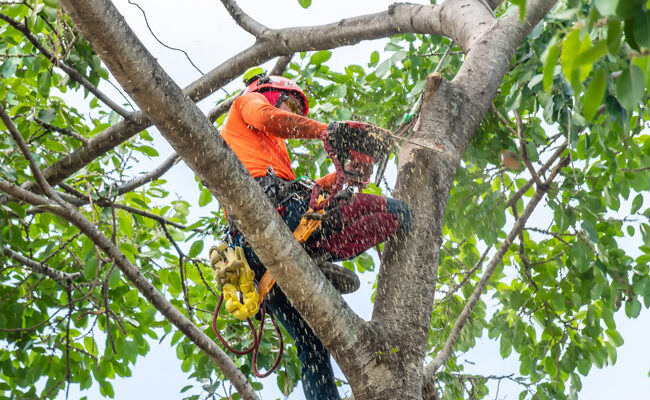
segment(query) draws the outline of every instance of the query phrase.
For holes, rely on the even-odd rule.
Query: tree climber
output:
[[[294,81],[280,76],[266,76],[261,68],[255,68],[244,74],[245,92],[233,103],[221,132],[222,137],[251,174],[258,182],[292,231],[297,227],[304,213],[308,210],[311,187],[302,180],[296,180],[284,139],[320,139],[322,132],[327,130],[327,125],[305,117],[309,108],[306,96]],[[358,277],[351,281],[331,268],[346,269],[327,262],[351,259],[400,231],[406,231],[410,223],[410,213],[404,202],[381,196],[358,193],[349,201],[327,210],[328,217],[303,245],[310,256],[315,259],[336,288],[343,293],[358,289]],[[266,306],[281,322],[296,344],[298,356],[302,364],[302,379],[305,395],[308,400],[339,399],[328,351],[290,303],[278,286],[274,285],[266,297]],[[254,273],[256,282],[261,281],[266,269],[235,227],[230,223],[230,240],[234,245],[243,247],[245,256]],[[345,170],[361,180],[347,183],[358,186],[369,179],[373,166],[352,160],[345,166]],[[336,174],[331,173],[315,181],[326,191],[335,184]]]

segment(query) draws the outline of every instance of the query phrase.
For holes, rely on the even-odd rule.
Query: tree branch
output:
[[[254,36],[259,39],[268,28],[262,24],[256,21],[244,12],[237,4],[234,0],[220,0],[228,12],[237,24],[246,31]]]
[[[175,153],[170,156],[160,165],[148,173],[144,175],[138,177],[114,189],[117,195],[122,195],[146,184],[157,179],[165,173],[174,165],[180,160],[180,156]]]
[[[565,158],[559,162],[543,186],[538,188],[528,204],[522,214],[517,220],[506,238],[493,257],[476,287],[459,316],[443,348],[431,363],[426,366],[424,370],[424,379],[428,380],[432,379],[436,372],[451,356],[453,352],[453,347],[460,334],[461,331],[471,314],[482,293],[485,289],[493,273],[514,240],[524,228],[528,219],[545,194],[548,187],[558,174],[561,168],[565,166],[569,159]]]
[[[4,20],[15,29],[19,31],[52,63],[63,70],[69,77],[80,84],[94,95],[101,101],[117,113],[126,119],[130,119],[133,113],[125,110],[113,101],[85,78],[82,74],[62,61],[55,55],[49,52],[31,32],[27,25],[16,21],[12,18],[0,12],[0,19]]]
[[[293,52],[292,54],[283,56],[280,56],[276,62],[276,63],[273,68],[269,73],[271,75],[282,75],[285,71],[286,69],[289,65],[293,56]]]
[[[552,166],[556,159],[560,157],[560,156],[568,146],[568,142],[563,143],[542,167],[539,171],[537,175],[544,175],[548,169]],[[519,199],[525,193],[532,187],[534,181],[531,179],[522,186],[506,203],[505,207],[509,208],[516,204]]]
[[[39,167],[33,157],[27,145],[21,135],[18,131],[11,118],[1,103],[0,104],[0,118],[3,122],[9,131],[24,157],[28,160],[31,171],[37,183],[39,184],[46,195],[60,204],[62,201],[58,194],[53,190],[44,177]]]
[[[527,156],[526,143],[523,137],[523,123],[519,112],[515,110],[514,112],[517,126],[516,134],[520,141],[520,153],[522,157],[524,163],[532,177],[538,187],[544,184],[543,183],[540,178]]]
[[[76,210],[66,203],[64,206],[51,208],[52,213],[72,223],[99,248],[112,259],[114,263],[131,283],[161,314],[181,331],[213,360],[233,384],[238,388],[244,399],[257,399],[255,392],[239,369],[217,345],[197,327],[177,310],[147,279],[138,268],[129,261],[110,240],[98,230],[95,226]],[[49,200],[25,190],[0,178],[0,190],[17,198],[35,200],[37,204],[47,203],[52,204]]]
[[[358,43],[363,40],[377,39],[401,33],[423,33],[436,35],[442,33],[439,21],[440,6],[434,5],[429,6],[406,4],[395,4],[387,12],[346,19],[334,24],[303,28],[296,28],[274,31],[276,35],[273,40],[265,40],[257,43],[218,66],[186,87],[183,92],[194,101],[200,101],[243,73],[248,68],[262,63],[276,56],[281,56],[301,51],[320,50]],[[141,110],[132,114],[131,119],[122,121],[103,131],[89,141],[88,145],[83,146],[44,170],[44,174],[51,184],[55,185],[101,155],[145,129],[152,123]],[[33,191],[35,186],[27,185],[23,187]],[[212,111],[209,118],[213,119]]]
[[[2,247],[0,249],[4,255],[12,259],[26,267],[32,271],[46,276],[58,282],[72,281],[75,280],[81,276],[81,272],[69,273],[63,272],[48,266],[45,264],[24,256],[6,247]]]
[[[72,137],[79,141],[83,144],[88,144],[89,140],[75,132],[68,129],[57,127],[53,125],[47,123],[37,118],[33,119],[37,124],[46,129],[52,131],[58,132],[65,135]]]
[[[137,38],[111,3],[104,0],[64,0],[66,8],[77,25],[95,47],[113,74],[143,110],[148,110],[149,116],[177,152],[220,201],[254,249],[260,260],[273,275],[285,294],[326,346],[349,349],[351,354],[361,337],[360,330],[367,329],[365,323],[352,311],[295,239],[260,188],[199,109],[181,90],[165,72]],[[139,68],[134,65],[143,65],[147,68]],[[221,167],[215,169],[215,162]]]

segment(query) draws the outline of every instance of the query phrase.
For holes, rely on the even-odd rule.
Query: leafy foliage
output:
[[[650,210],[647,206],[650,177],[650,140],[647,131],[650,79],[650,14],[648,2],[629,0],[564,1],[554,9],[518,49],[490,112],[472,141],[457,172],[447,209],[437,285],[438,300],[433,307],[428,352],[437,355],[484,269],[484,255],[493,254],[535,190],[528,170],[504,168],[499,161],[503,150],[523,154],[539,169],[565,141],[570,162],[550,188],[545,219],[527,227],[507,252],[487,288],[491,306],[481,299],[454,348],[455,354],[436,378],[443,399],[487,396],[486,378],[464,375],[464,366],[457,356],[471,349],[484,334],[499,341],[501,357],[519,357],[523,399],[575,398],[583,377],[593,368],[616,362],[616,349],[624,342],[613,319],[618,311],[633,319],[650,304]],[[0,398],[54,397],[68,385],[99,386],[102,396],[113,397],[112,379],[129,375],[137,357],[147,355],[151,341],[170,337],[184,372],[190,373],[202,393],[221,396],[225,376],[179,332],[159,316],[96,247],[72,225],[39,208],[5,199],[0,207],[0,245],[5,250],[0,275]],[[210,323],[217,299],[209,268],[200,256],[226,224],[208,190],[196,181],[200,195],[198,207],[210,207],[209,216],[187,221],[194,204],[172,197],[163,177],[125,194],[118,189],[137,176],[137,163],[159,155],[149,134],[145,132],[114,148],[68,179],[59,187],[75,200],[86,217],[95,223],[170,301],[210,335]],[[53,0],[1,4],[0,37],[0,98],[41,168],[46,168],[120,120],[85,87],[54,66],[30,39],[7,20],[26,25],[37,42],[96,86],[107,80],[108,72]],[[331,51],[297,54],[286,72],[308,91],[313,116],[325,121],[355,119],[394,129],[409,111],[424,88],[425,77],[436,68],[450,81],[463,63],[463,55],[445,38],[406,34],[393,36],[383,50],[338,72],[327,66]],[[331,164],[319,144],[288,140],[297,175],[315,177],[331,171]],[[27,164],[8,134],[0,136],[0,177],[19,185],[34,181]],[[278,388],[288,395],[299,381],[299,361],[289,341],[277,379]],[[79,279],[56,281],[31,269],[10,254],[19,254],[61,272],[82,273]],[[251,339],[239,321],[222,318],[216,323],[229,341],[245,347]],[[269,326],[258,361],[262,369],[271,366],[279,345]],[[373,258],[365,254],[343,265],[362,273],[375,270]],[[78,111],[67,98],[70,91],[82,95],[91,112]],[[251,359],[238,357],[237,364],[247,376],[252,376]],[[525,2],[513,2],[496,11],[498,17],[518,4],[523,13]],[[522,117],[522,139],[517,138],[515,112]],[[621,243],[630,237],[639,246],[633,251]],[[368,190],[390,192],[388,184]],[[439,65],[449,45],[452,56]],[[298,1],[307,8],[312,1]]]

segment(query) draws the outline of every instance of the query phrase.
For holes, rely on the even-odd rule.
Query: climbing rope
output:
[[[278,366],[282,358],[284,345],[283,341],[283,337],[278,325],[272,313],[263,306],[261,308],[260,323],[257,333],[251,319],[247,317],[246,321],[252,335],[253,341],[250,347],[244,350],[237,350],[224,339],[217,326],[219,311],[222,305],[224,298],[222,294],[219,299],[218,303],[213,314],[212,325],[212,329],[219,340],[226,349],[237,355],[246,355],[252,353],[252,365],[253,373],[258,377],[263,378],[269,376]],[[279,352],[277,357],[272,366],[264,373],[260,373],[258,368],[257,361],[260,346],[262,339],[265,320],[268,313],[279,341]]]
[[[215,274],[215,279],[221,287],[222,291],[213,315],[212,328],[215,334],[224,347],[235,354],[242,355],[253,353],[252,362],[252,368],[255,375],[262,378],[269,376],[278,366],[283,354],[283,338],[281,332],[273,315],[262,303],[254,284],[254,274],[247,262],[242,248],[238,246],[233,249],[225,242],[213,247],[209,251],[210,262]],[[237,350],[224,339],[217,326],[219,312],[225,300],[226,310],[238,319],[247,322],[253,339],[251,346],[244,350]],[[267,313],[279,340],[279,354],[271,368],[265,373],[260,373],[257,364],[258,353],[263,334],[264,325]],[[260,324],[257,333],[251,318],[260,310]]]

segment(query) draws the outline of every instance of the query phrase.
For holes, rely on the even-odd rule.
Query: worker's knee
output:
[[[400,224],[402,232],[406,233],[409,231],[411,222],[411,214],[407,204],[399,200],[391,198],[386,198],[386,210],[390,213],[395,216]]]

